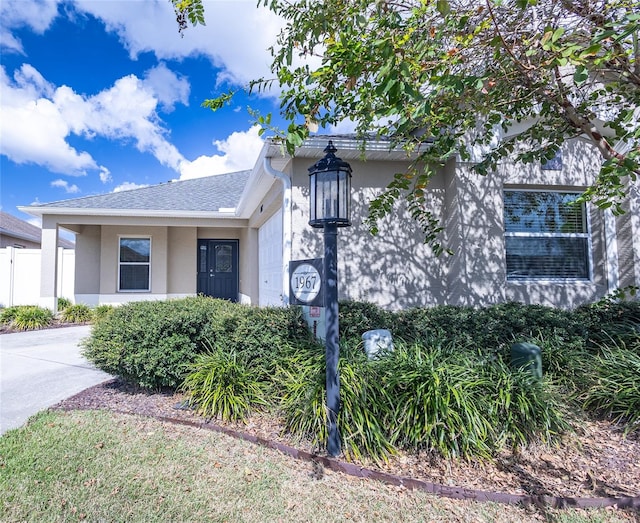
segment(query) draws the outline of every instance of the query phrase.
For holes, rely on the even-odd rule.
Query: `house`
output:
[[[39,249],[41,245],[41,230],[40,228],[3,211],[0,211],[0,248],[11,247],[23,249]],[[58,247],[69,249],[75,248],[73,242],[63,238],[59,238],[58,243]]]
[[[601,162],[598,152],[580,139],[566,143],[557,162],[547,165],[502,163],[491,176],[478,176],[469,164],[453,158],[432,178],[427,195],[428,206],[443,220],[443,240],[455,255],[435,256],[402,204],[380,224],[378,236],[371,235],[364,223],[370,199],[381,191],[397,173],[405,170],[411,161],[404,150],[391,149],[386,141],[370,141],[363,150],[359,142],[348,136],[316,136],[307,140],[292,157],[283,154],[279,145],[267,140],[252,170],[158,185],[134,190],[22,207],[22,211],[43,218],[41,305],[56,306],[56,243],[60,227],[76,233],[75,302],[93,305],[188,296],[200,293],[258,305],[281,305],[289,302],[289,261],[318,258],[323,255],[323,231],[309,227],[309,167],[324,156],[323,150],[331,137],[340,157],[352,167],[352,227],[339,229],[338,240],[340,297],[373,302],[388,309],[443,304],[481,306],[509,300],[570,308],[594,300],[619,287],[640,284],[640,198],[637,187],[631,186],[624,216],[618,217],[587,204],[572,205],[578,194],[593,182]]]

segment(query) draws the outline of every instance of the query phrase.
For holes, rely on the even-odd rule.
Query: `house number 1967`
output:
[[[297,299],[303,302],[308,303],[312,302],[317,296],[321,288],[321,278],[317,269],[309,264],[301,264],[295,268],[291,275],[291,288],[293,293]]]

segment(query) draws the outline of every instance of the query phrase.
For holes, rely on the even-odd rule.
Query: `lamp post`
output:
[[[336,149],[330,139],[324,157],[309,168],[310,194],[310,226],[324,229],[324,259],[326,332],[325,343],[327,412],[328,436],[327,450],[330,456],[338,456],[341,452],[341,440],[337,424],[337,419],[340,407],[340,388],[338,368],[339,352],[338,290],[337,267],[337,228],[350,226],[351,166],[335,156]]]

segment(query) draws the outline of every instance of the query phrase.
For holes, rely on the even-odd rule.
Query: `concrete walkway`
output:
[[[91,326],[76,326],[0,335],[0,435],[8,430],[19,427],[31,416],[87,388],[110,379],[110,375],[96,369],[80,355],[79,341],[90,334]]]

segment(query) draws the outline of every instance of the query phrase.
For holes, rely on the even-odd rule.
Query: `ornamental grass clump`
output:
[[[198,355],[193,363],[187,369],[189,373],[180,388],[189,396],[188,404],[194,408],[197,413],[207,418],[217,418],[227,421],[244,421],[251,411],[266,405],[265,392],[267,388],[265,383],[258,380],[250,364],[234,350],[228,350],[219,345],[208,348],[207,352]]]
[[[594,356],[591,362],[591,371],[583,389],[575,394],[576,398],[584,410],[598,417],[609,419],[624,426],[625,433],[640,433],[640,351],[629,350],[626,346],[621,344],[610,347],[600,347],[600,352]]]
[[[93,311],[87,304],[75,304],[73,305],[69,305],[59,313],[59,317],[63,322],[72,323],[87,323],[93,321]]]
[[[53,323],[54,315],[52,311],[46,308],[35,306],[18,306],[9,325],[13,328],[21,331],[41,329],[49,326]]]
[[[427,347],[416,344],[409,346],[400,346],[384,363],[384,371],[380,385],[384,387],[387,395],[393,403],[389,418],[385,420],[391,431],[392,442],[397,446],[404,449],[433,451],[445,457],[462,456],[490,456],[495,442],[495,408],[492,408],[491,385],[490,378],[477,370],[480,360],[477,356],[466,350],[455,350],[454,346],[443,346]]]

